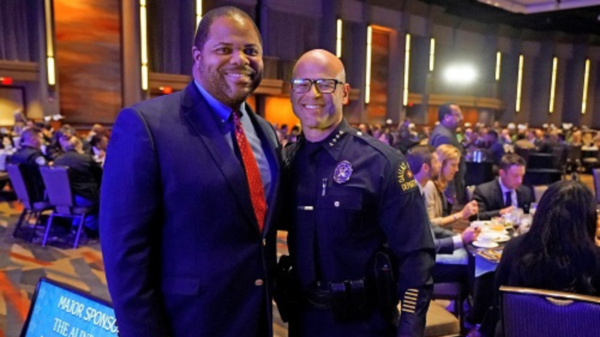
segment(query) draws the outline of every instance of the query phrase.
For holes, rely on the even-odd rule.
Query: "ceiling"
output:
[[[518,13],[529,14],[564,10],[596,6],[600,5],[600,1],[596,0],[478,0],[479,2],[500,8],[511,12]]]
[[[506,25],[516,28],[542,32],[561,32],[576,35],[592,35],[600,37],[600,0],[421,0],[427,3],[442,8],[444,13],[463,19],[468,19],[491,25]]]

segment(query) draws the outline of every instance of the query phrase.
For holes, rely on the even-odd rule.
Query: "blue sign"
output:
[[[108,303],[73,288],[68,287],[42,277],[39,282],[30,308],[28,317],[20,337],[100,337],[119,336],[114,311]]]

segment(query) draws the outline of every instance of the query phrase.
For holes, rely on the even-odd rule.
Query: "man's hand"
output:
[[[514,206],[509,206],[509,207],[502,209],[499,211],[499,214],[502,216],[506,214],[510,213],[514,210]]]
[[[479,228],[471,227],[467,227],[463,232],[461,235],[462,240],[465,245],[466,245],[476,240],[476,239],[479,234],[480,230]]]

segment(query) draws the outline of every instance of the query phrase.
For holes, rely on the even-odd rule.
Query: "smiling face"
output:
[[[333,93],[324,94],[319,92],[313,83],[311,89],[304,93],[298,93],[293,90],[291,92],[291,100],[294,114],[300,119],[306,138],[311,141],[319,141],[325,138],[335,129],[342,119],[342,115],[343,105],[347,103],[350,87],[345,83],[345,72],[342,64],[340,60],[332,54],[323,50],[314,50],[308,52],[301,57],[294,68],[293,75],[293,79],[308,79],[312,80],[325,79],[337,79],[344,84],[337,84]]]
[[[192,49],[194,61],[194,78],[208,93],[221,102],[231,107],[238,107],[258,86],[262,78],[263,67],[262,54],[262,47],[259,36],[252,23],[247,19],[237,15],[225,16],[215,18],[210,28],[208,38],[200,51],[195,45]]]

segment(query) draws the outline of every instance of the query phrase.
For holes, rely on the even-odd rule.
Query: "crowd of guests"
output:
[[[494,284],[479,284],[467,267],[467,254],[465,247],[477,239],[480,230],[468,226],[461,234],[451,229],[457,222],[478,219],[483,220],[506,214],[517,208],[528,209],[534,198],[531,190],[522,184],[527,162],[515,153],[516,148],[550,153],[558,146],[580,146],[592,150],[600,147],[600,134],[584,127],[546,125],[542,128],[530,128],[525,124],[501,126],[496,122],[493,126],[461,124],[462,118],[459,107],[451,104],[440,108],[440,121],[432,132],[427,126],[419,131],[408,119],[397,128],[359,124],[357,129],[403,152],[413,172],[426,207],[436,251],[436,262],[433,272],[434,283],[460,282],[465,284],[475,302],[471,319],[478,323],[485,319],[480,335],[502,335],[498,306],[498,288],[502,285],[524,286],[600,296],[600,256],[596,234],[598,221],[594,196],[586,186],[576,181],[561,181],[550,186],[541,199],[529,233],[515,238],[507,244],[495,276]],[[16,123],[12,131],[2,130],[2,148],[10,154],[9,163],[20,164],[31,180],[34,199],[45,200],[45,193],[38,167],[48,165],[67,166],[76,204],[85,207],[98,205],[102,163],[108,142],[108,131],[100,125],[94,125],[87,137],[79,137],[74,128],[65,123],[58,131],[43,123]],[[475,151],[484,152],[484,160],[493,161],[498,167],[498,178],[475,187],[471,200],[461,203],[454,183],[465,160],[472,160]],[[296,142],[302,130],[297,126],[283,125],[275,129],[282,145]],[[85,232],[89,237],[98,236],[98,221],[96,213],[85,219]],[[477,299],[477,289],[483,287],[494,296]]]
[[[54,130],[49,124],[27,122],[23,125],[16,122],[12,130],[2,134],[3,140],[2,147],[8,157],[7,162],[11,164],[20,165],[20,169],[24,176],[32,201],[47,201],[45,186],[39,170],[39,166],[64,166],[69,168],[68,172],[75,205],[81,207],[90,207],[94,210],[86,216],[84,223],[84,232],[88,237],[93,238],[98,236],[98,223],[97,208],[99,201],[99,191],[102,173],[102,165],[108,141],[108,131],[101,125],[96,123],[85,137],[79,137],[75,129],[66,123],[58,130]]]

